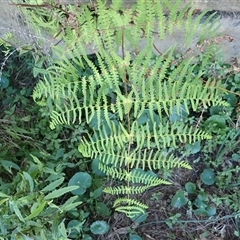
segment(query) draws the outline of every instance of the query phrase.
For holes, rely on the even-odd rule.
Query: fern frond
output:
[[[215,18],[214,16],[215,16],[217,12],[216,12],[212,14],[202,23],[202,24],[200,32],[199,37],[198,43],[201,44],[206,37],[208,38],[206,39],[210,39],[215,36],[217,31],[221,26],[219,23],[219,19],[220,17]],[[204,12],[207,13],[207,12],[208,11]],[[207,33],[207,36],[206,35]]]
[[[114,187],[110,187],[104,188],[103,192],[114,195],[125,194],[123,195],[134,194],[139,194],[144,192],[151,187],[153,186],[116,186]]]
[[[161,1],[157,1],[156,4],[155,8],[156,16],[158,20],[158,35],[160,39],[164,39],[165,37],[167,26],[166,22],[166,18],[163,10],[163,5]]]
[[[142,170],[148,169],[153,170],[164,169],[181,168],[192,169],[189,163],[185,162],[184,161],[177,158],[172,155],[166,156],[159,151],[155,150],[154,149],[150,150],[145,149],[141,151],[133,151],[133,152],[129,154],[125,149],[121,149],[116,152],[108,153],[100,153],[97,155],[100,160],[103,164],[109,165],[111,164],[114,168],[124,167],[128,165],[132,168],[134,167],[144,169]],[[108,169],[103,167],[103,165],[100,165],[101,170],[107,173]]]
[[[83,154],[92,158],[96,158],[100,153],[107,154],[113,154],[116,149],[123,152],[126,145],[129,141],[136,144],[135,151],[144,148],[151,149],[151,143],[154,142],[159,150],[171,146],[177,147],[179,142],[186,143],[191,143],[205,139],[209,139],[212,137],[204,131],[198,129],[196,130],[192,127],[184,126],[180,126],[175,123],[170,125],[171,124],[167,122],[165,125],[161,124],[158,127],[155,122],[153,125],[153,131],[150,131],[150,129],[143,126],[139,126],[135,120],[131,126],[131,130],[130,134],[125,127],[120,123],[118,128],[113,124],[111,124],[111,135],[107,137],[104,132],[100,131],[94,131],[94,140],[89,134],[89,139],[82,139],[81,147],[81,151]]]
[[[99,169],[105,173],[106,173],[107,176],[112,176],[110,177],[115,178],[120,180],[124,180],[128,182],[146,184],[144,185],[152,186],[156,186],[161,184],[165,184],[166,185],[171,184],[171,183],[162,179],[160,179],[156,176],[150,175],[149,173],[142,171],[144,172],[139,171],[136,169],[134,169],[130,172],[122,168],[110,167],[106,166],[106,164],[101,164],[100,162],[99,167]]]
[[[145,214],[145,210],[149,207],[148,206],[134,199],[124,198],[119,198],[115,200],[113,207],[114,207],[116,211],[126,214],[129,218],[132,218],[136,216],[136,215]],[[121,206],[118,206],[119,205]]]
[[[181,3],[181,1],[177,0],[178,1],[174,1],[174,3],[169,1],[166,1],[164,2],[167,7],[169,11],[168,16],[168,26],[167,28],[170,35],[171,35],[173,31],[173,27],[177,19],[177,18],[179,7]]]

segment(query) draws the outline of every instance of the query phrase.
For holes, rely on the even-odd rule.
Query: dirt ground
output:
[[[191,171],[178,169],[173,174],[171,180],[173,184],[169,186],[161,186],[153,188],[146,192],[138,198],[142,202],[148,205],[149,209],[147,210],[148,216],[144,222],[137,224],[128,219],[122,214],[115,213],[109,220],[111,230],[107,236],[96,238],[99,240],[109,239],[110,240],[128,240],[129,236],[128,233],[132,231],[141,236],[143,240],[235,240],[240,239],[234,236],[235,225],[236,223],[233,218],[226,218],[231,214],[231,210],[223,206],[218,206],[216,215],[211,218],[203,216],[197,215],[190,211],[187,206],[176,209],[171,206],[171,197],[180,189],[184,189],[185,183],[189,181],[198,182],[200,173],[204,168],[204,166],[198,163]],[[166,225],[166,221],[169,217],[181,213],[181,217],[171,226]],[[219,190],[214,186],[210,186],[204,189],[210,197],[215,194],[219,194]]]

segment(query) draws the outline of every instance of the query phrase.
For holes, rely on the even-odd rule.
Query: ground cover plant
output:
[[[29,72],[23,70],[21,76],[26,82],[29,90],[18,81],[14,83],[11,72],[16,66],[13,54],[9,57],[9,53],[15,52],[10,46],[3,45],[1,85],[2,91],[1,99],[4,110],[2,114],[2,135],[8,140],[2,141],[1,166],[1,186],[0,191],[2,216],[0,220],[2,239],[197,239],[212,238],[227,239],[239,236],[238,221],[239,177],[238,173],[239,151],[239,109],[238,105],[239,77],[237,59],[230,67],[214,59],[216,45],[204,45],[204,31],[199,36],[199,43],[203,51],[199,56],[187,57],[176,53],[174,47],[159,55],[152,54],[154,21],[164,21],[158,28],[158,37],[164,38],[166,31],[172,32],[175,26],[197,26],[205,12],[193,21],[192,17],[193,9],[185,8],[180,11],[177,4],[173,6],[163,2],[141,1],[125,12],[119,1],[109,6],[99,0],[96,5],[67,6],[52,2],[47,3],[38,12],[33,5],[29,16],[38,27],[46,27],[64,42],[66,47],[64,51],[56,46],[54,54],[62,57],[44,62],[36,68],[36,56],[30,52],[22,55],[16,52],[16,58],[25,57]],[[143,38],[147,38],[147,45],[133,57],[129,47],[134,47]],[[89,57],[85,51],[85,45],[93,42],[97,53]],[[186,46],[191,43],[195,32],[186,27]],[[49,19],[49,12],[58,14],[59,18]],[[214,32],[211,26],[204,24],[206,30]],[[169,18],[165,16],[163,9],[169,9]],[[5,99],[7,95],[12,96],[6,103]],[[116,54],[119,46],[122,54]],[[32,77],[26,79],[26,74]],[[19,110],[25,110],[20,115]]]

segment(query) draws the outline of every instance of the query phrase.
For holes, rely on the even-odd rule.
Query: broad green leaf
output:
[[[215,180],[215,175],[212,169],[208,168],[210,169],[206,169],[201,173],[200,178],[204,184],[209,185],[210,185],[214,184]]]
[[[110,216],[111,213],[109,209],[105,203],[101,202],[96,202],[96,206],[95,206],[97,214],[101,215],[102,216]]]
[[[180,104],[179,106],[173,106],[173,108],[171,110],[169,118],[170,118],[171,123],[177,122],[181,122],[185,120],[186,120],[186,119],[188,115],[188,113],[184,105]]]
[[[67,186],[69,187],[64,187],[60,189],[56,190],[55,190],[44,197],[45,200],[49,200],[52,199],[57,198],[65,194],[66,193],[73,191],[79,188],[79,186]]]
[[[138,235],[134,234],[130,234],[129,237],[130,237],[129,240],[142,240],[142,238]]]
[[[191,182],[187,182],[185,185],[185,188],[188,193],[193,194],[196,192],[196,184],[195,184]]]
[[[171,202],[171,206],[177,208],[179,208],[183,206],[187,203],[188,199],[185,196],[185,192],[182,190],[178,190],[174,196],[173,197]]]
[[[227,93],[224,97],[224,99],[226,99],[229,104],[233,107],[237,104],[238,100],[236,96],[236,94],[230,93],[228,95]]]
[[[186,150],[190,152],[192,154],[198,153],[201,149],[201,145],[200,141],[198,141],[192,144],[186,144]]]
[[[105,221],[96,221],[92,223],[90,227],[91,232],[94,234],[104,234],[108,232],[110,228],[109,224]]]
[[[44,208],[46,204],[46,201],[45,201],[41,203],[31,214],[26,217],[25,216],[25,220],[29,220],[37,216],[41,213]]]
[[[0,88],[3,89],[8,87],[9,85],[9,80],[6,76],[2,75],[1,74],[0,84]]]
[[[214,127],[221,128],[225,128],[226,126],[226,121],[224,117],[220,115],[213,115],[207,119],[204,124],[204,125],[206,129],[209,128]]]
[[[64,179],[64,177],[61,177],[61,178],[51,183],[42,189],[41,191],[46,192],[54,190],[63,183]]]
[[[92,170],[92,172],[98,176],[106,176],[106,174],[100,170],[99,171],[99,166],[100,160],[98,158],[94,158],[96,159],[93,159],[91,166]]]
[[[32,178],[27,172],[23,172],[23,176],[24,176],[26,180],[28,180],[30,188],[30,192],[33,192],[34,187],[34,183]]]
[[[74,174],[72,178],[69,181],[68,186],[78,186],[78,188],[72,191],[72,194],[77,195],[81,195],[85,193],[87,188],[89,188],[91,186],[92,182],[92,178],[88,173],[84,172],[79,172],[75,174]]]

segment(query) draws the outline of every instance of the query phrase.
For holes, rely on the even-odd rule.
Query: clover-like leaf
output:
[[[142,238],[138,235],[134,234],[130,234],[129,236],[129,240],[142,240]]]
[[[193,194],[196,192],[196,185],[195,184],[191,182],[187,182],[185,185],[185,188],[188,193]]]
[[[201,149],[201,145],[200,141],[198,141],[192,144],[186,144],[186,147],[187,151],[188,151],[192,154],[198,153]]]
[[[86,234],[85,233],[82,237],[82,240],[92,240],[92,237],[90,235]]]
[[[188,200],[185,196],[185,192],[182,190],[178,190],[174,196],[173,197],[171,201],[171,206],[177,208],[179,208],[185,205],[188,201]]]
[[[99,169],[100,160],[98,158],[94,158],[96,159],[93,159],[91,166],[92,170],[93,173],[98,176],[106,176],[106,174],[102,171]]]
[[[214,207],[210,207],[210,206],[206,208],[207,216],[211,217],[212,216],[216,214],[216,208]]]
[[[87,188],[89,188],[91,186],[92,182],[92,178],[88,173],[84,172],[79,172],[75,174],[74,174],[72,178],[69,180],[68,185],[69,186],[78,186],[80,187],[76,189],[70,192],[75,195],[81,195],[85,193]]]
[[[110,228],[110,227],[106,221],[96,221],[92,223],[90,227],[91,232],[94,234],[104,234],[108,232]]]
[[[209,185],[210,185],[214,184],[215,180],[215,176],[213,170],[209,168],[210,169],[205,169],[200,176],[200,178],[204,184]]]
[[[3,89],[7,88],[9,85],[9,80],[6,76],[2,75],[0,79],[0,88]]]

